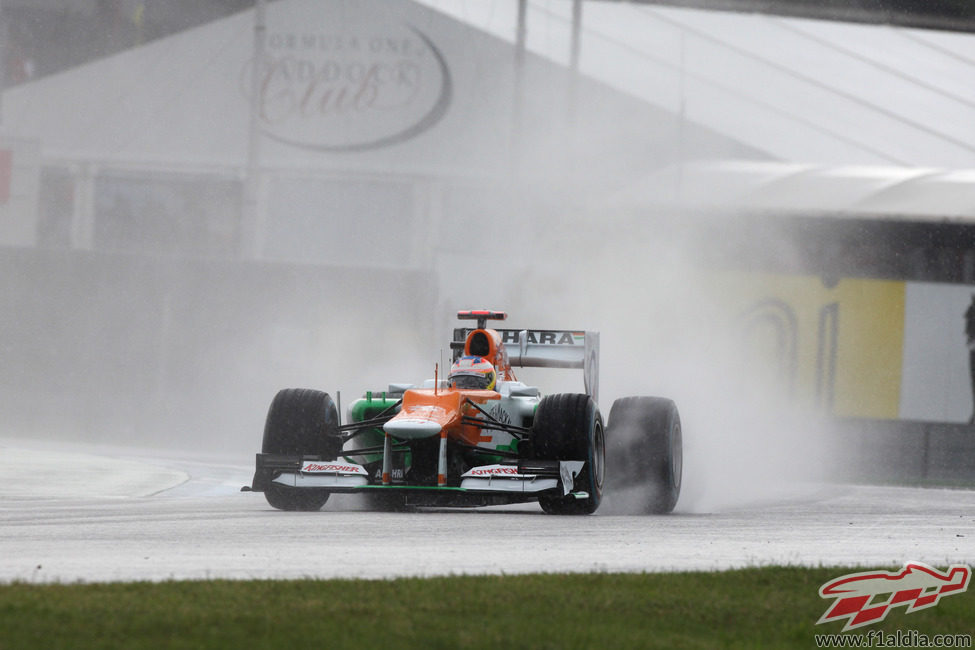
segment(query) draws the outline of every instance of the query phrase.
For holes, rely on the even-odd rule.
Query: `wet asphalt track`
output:
[[[272,510],[260,494],[238,492],[252,472],[249,465],[155,456],[135,457],[103,449],[96,453],[62,453],[49,449],[22,449],[6,440],[0,445],[0,556],[0,581],[53,582],[227,578],[317,578],[582,571],[631,572],[728,568],[771,564],[897,566],[911,559],[939,566],[951,563],[975,564],[975,492],[866,486],[824,486],[716,512],[678,513],[667,516],[631,516],[612,514],[612,503],[591,517],[554,517],[543,514],[536,504],[472,510],[434,510],[415,513],[376,513],[360,510],[356,497],[334,497],[321,513],[288,513]],[[74,491],[71,475],[87,477],[92,488],[82,494]],[[60,479],[53,480],[50,469],[56,462]]]

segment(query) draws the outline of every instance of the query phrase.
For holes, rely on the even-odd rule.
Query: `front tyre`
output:
[[[563,496],[539,496],[539,502],[543,510],[549,514],[572,515],[590,514],[596,511],[601,501],[605,474],[605,439],[602,419],[597,406],[590,396],[583,394],[559,394],[544,397],[538,405],[533,422],[531,436],[535,456],[540,459],[573,461],[585,461],[580,474],[575,477],[573,491],[587,493],[586,498],[578,498],[571,494]]]
[[[640,485],[643,493],[640,511],[651,514],[664,514],[673,511],[680,495],[683,462],[681,421],[676,404],[671,399],[653,397],[636,396],[621,398],[615,401],[610,411],[608,427],[615,446],[612,457],[614,476],[622,485]]]
[[[342,440],[338,427],[338,413],[335,404],[327,393],[309,389],[283,389],[277,393],[270,406],[266,420],[261,453],[300,456],[314,456],[326,460],[335,460],[341,451]],[[264,489],[265,498],[273,508],[291,511],[318,511],[330,497],[328,491],[312,488],[298,488],[271,482]]]
[[[267,501],[274,508],[286,511],[319,511],[329,499],[329,492],[314,488],[297,488],[280,485],[272,482],[265,489],[264,494]]]

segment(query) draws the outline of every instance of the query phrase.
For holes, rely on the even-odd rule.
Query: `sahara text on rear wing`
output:
[[[537,330],[495,329],[501,336],[510,364],[516,367],[575,368],[583,369],[585,392],[598,402],[598,379],[599,333],[580,330]],[[454,328],[451,345],[454,361],[462,353],[467,336],[475,330],[471,328]]]

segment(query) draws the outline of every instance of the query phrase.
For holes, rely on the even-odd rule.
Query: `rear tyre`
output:
[[[638,396],[621,398],[615,401],[610,411],[608,427],[614,444],[610,458],[613,474],[621,486],[641,485],[645,487],[645,496],[640,505],[643,512],[651,514],[663,514],[673,511],[679,497],[682,477],[682,434],[680,417],[676,404],[670,399]]]
[[[334,403],[328,394],[320,391],[307,389],[283,389],[277,393],[270,406],[266,420],[261,453],[302,456],[314,456],[326,460],[335,460],[341,451],[342,441],[338,428],[338,414]],[[274,508],[291,511],[317,511],[325,504],[329,496],[326,490],[311,488],[295,488],[272,482],[266,486],[264,494],[269,504]]]
[[[531,438],[535,456],[540,459],[586,461],[580,473],[575,477],[573,491],[584,491],[589,495],[581,500],[571,495],[561,496],[542,496],[538,499],[542,508],[548,514],[573,515],[590,514],[595,512],[601,502],[605,470],[605,440],[602,420],[597,406],[590,396],[583,394],[558,394],[544,397],[538,405],[532,426]]]

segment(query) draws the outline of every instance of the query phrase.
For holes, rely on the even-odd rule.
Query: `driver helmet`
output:
[[[451,386],[462,389],[476,389],[491,390],[496,386],[497,375],[494,366],[488,361],[482,357],[476,356],[462,356],[452,366],[448,378]]]

